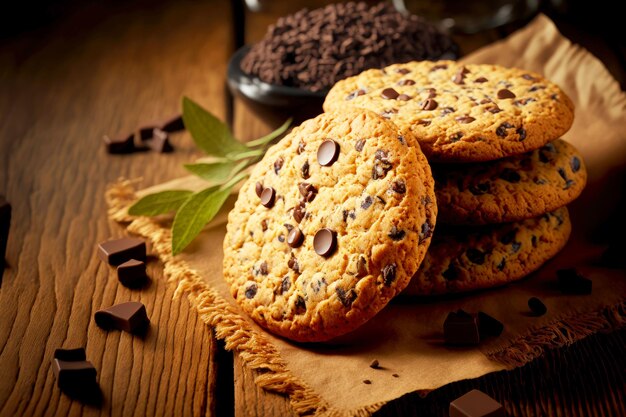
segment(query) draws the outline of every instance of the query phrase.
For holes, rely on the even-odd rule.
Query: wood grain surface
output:
[[[47,27],[0,41],[0,190],[14,206],[7,255],[8,264],[0,289],[0,416],[105,416],[292,416],[287,398],[262,391],[254,383],[254,374],[215,340],[210,329],[202,324],[185,299],[173,300],[173,286],[165,282],[158,260],[149,261],[150,286],[141,290],[130,290],[118,284],[114,271],[95,257],[96,243],[122,234],[122,228],[107,220],[103,195],[106,185],[119,177],[142,178],[146,187],[184,174],[181,164],[199,156],[186,132],[172,136],[176,152],[169,154],[140,153],[127,156],[106,155],[101,142],[102,135],[128,131],[179,111],[181,95],[189,95],[221,118],[232,114],[234,132],[244,141],[267,132],[269,125],[236,100],[231,110],[225,87],[226,64],[233,48],[230,6],[227,2],[127,3],[122,2],[107,6],[89,3]],[[589,337],[569,348],[553,351],[524,367],[446,386],[423,399],[411,394],[385,406],[377,415],[446,415],[449,400],[472,388],[479,388],[504,402],[511,416],[624,416],[626,387],[624,382],[626,331]],[[54,348],[84,346],[98,373],[102,400],[91,405],[76,401],[59,392],[50,366]],[[145,338],[100,330],[92,320],[95,310],[131,299],[145,303],[152,325]],[[257,39],[283,9],[247,16],[249,40]],[[465,52],[490,42],[503,34],[492,32],[462,39]]]

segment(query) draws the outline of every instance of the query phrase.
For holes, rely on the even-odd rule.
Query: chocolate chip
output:
[[[356,300],[357,296],[356,292],[352,289],[347,290],[347,291],[340,287],[336,287],[336,292],[340,301],[343,305],[345,307],[350,308],[353,303]]]
[[[340,148],[338,143],[333,140],[327,139],[319,146],[317,153],[317,159],[319,164],[323,166],[330,166],[336,161],[338,157],[340,152]]]
[[[474,389],[451,402],[449,408],[449,417],[506,417],[506,411],[502,405],[486,394],[478,390]]]
[[[575,173],[579,171],[581,166],[581,163],[579,158],[575,156],[573,156],[570,162],[571,171]]]
[[[499,173],[499,178],[511,183],[516,183],[520,182],[521,178],[520,174],[515,170],[510,168],[505,168]]]
[[[492,105],[494,106],[490,106],[486,108],[485,107],[485,111],[487,111],[493,114],[496,114],[502,111],[497,105]]]
[[[263,219],[261,222],[261,227],[263,232],[265,232],[268,228],[268,224],[266,219]]]
[[[256,283],[252,283],[246,288],[245,293],[246,298],[251,299],[255,297],[257,293],[258,289],[257,285]]]
[[[295,302],[294,307],[295,305],[295,313],[298,314],[302,314],[306,312],[306,303],[303,297],[299,295],[298,295]]]
[[[133,259],[121,264],[117,267],[117,273],[118,279],[123,286],[130,288],[138,288],[144,285],[147,281],[146,266],[145,262]]]
[[[538,298],[534,297],[532,297],[528,299],[528,306],[533,314],[533,315],[537,316],[541,316],[545,314],[547,312],[547,308],[543,302]]]
[[[258,266],[257,274],[256,272],[255,275],[261,274],[262,275],[268,275],[269,272],[267,263],[268,262],[264,261]]]
[[[301,246],[304,240],[304,236],[300,229],[298,228],[293,228],[289,233],[287,238],[287,242],[290,247],[295,248]]]
[[[444,115],[450,114],[456,111],[453,107],[444,107],[441,112],[441,116],[446,116]]]
[[[505,268],[506,264],[506,262],[504,258],[498,263],[497,267],[499,271],[501,271]]]
[[[282,243],[285,241],[285,237],[282,233],[278,235],[277,240]]]
[[[131,153],[135,151],[134,138],[134,132],[126,135],[120,136],[111,137],[107,135],[103,136],[103,140],[107,153],[112,154],[126,154]]]
[[[430,72],[433,72],[439,70],[447,69],[449,67],[445,64],[435,64],[430,70]]]
[[[367,196],[363,201],[361,204],[361,208],[365,210],[366,209],[367,209],[373,204],[373,200],[371,196]]]
[[[455,266],[454,264],[450,263],[448,267],[442,274],[443,278],[447,280],[454,280],[458,278],[459,271],[458,270]]]
[[[304,179],[308,179],[310,177],[310,173],[309,171],[310,167],[309,162],[310,161],[306,160],[301,169],[301,174]]]
[[[405,94],[400,94],[397,98],[397,100],[403,101],[407,101],[411,99],[411,97],[409,95]]]
[[[531,246],[532,244],[533,248],[536,248],[537,246],[537,240],[538,242],[537,236],[533,235],[532,234],[531,241]]]
[[[500,321],[489,315],[483,312],[479,312],[477,317],[478,321],[480,340],[485,339],[489,337],[498,337],[503,332],[504,326]]]
[[[469,248],[466,252],[466,256],[471,262],[475,264],[480,265],[484,264],[486,254],[482,251],[474,248]]]
[[[381,97],[385,99],[396,99],[399,95],[399,94],[395,89],[391,88],[385,88],[381,93]]]
[[[342,211],[343,221],[347,223],[347,219],[350,218],[355,219],[356,217],[354,210],[344,210]]]
[[[82,361],[86,360],[86,356],[85,349],[81,347],[77,348],[69,349],[63,349],[59,348],[55,350],[53,358],[68,362],[77,361]]]
[[[517,230],[515,229],[506,233],[500,238],[500,242],[503,244],[508,244],[512,243],[516,236],[517,232]]]
[[[382,270],[382,275],[383,281],[386,286],[389,286],[395,281],[396,277],[396,264],[394,263],[395,264],[390,264],[385,266]]]
[[[401,240],[405,237],[406,233],[403,229],[398,229],[394,224],[391,229],[388,235],[392,240],[396,241]]]
[[[430,219],[427,219],[421,226],[419,237],[419,244],[420,244],[425,240],[431,237],[433,232],[433,226],[430,221]]]
[[[260,201],[263,206],[267,208],[271,208],[274,206],[276,193],[275,194],[275,190],[271,187],[267,187],[263,189],[263,190],[260,197]]]
[[[273,165],[275,174],[279,175],[278,174],[282,167],[284,163],[284,159],[282,157],[278,157],[280,158],[277,158]]]
[[[484,77],[480,77],[476,79],[473,81],[476,83],[484,83],[488,81],[488,79]]]
[[[317,188],[311,184],[309,183],[303,182],[298,185],[298,189],[303,198],[304,196],[304,201],[309,202],[313,201],[317,193]]]
[[[396,84],[399,86],[408,86],[415,85],[415,81],[410,79],[403,79],[405,80],[401,80]]]
[[[470,185],[468,189],[474,195],[483,195],[490,192],[490,183],[488,182],[482,182],[484,183],[472,184]]]
[[[319,255],[324,257],[328,257],[332,255],[336,248],[337,244],[337,240],[336,233],[330,229],[324,228],[317,231],[314,237],[313,244],[315,252]]]
[[[304,218],[306,213],[305,206],[304,202],[300,202],[294,207],[293,214],[293,218],[297,221],[295,222],[300,223]]]
[[[516,131],[517,135],[518,133],[519,139],[521,141],[525,140],[526,136],[526,130],[522,127],[518,128]]]
[[[366,260],[363,256],[360,256],[357,262],[357,271],[356,275],[359,279],[368,275],[367,261]]]
[[[461,85],[465,83],[464,82],[465,75],[470,72],[463,66],[457,72],[454,76],[452,80],[455,84]]]
[[[422,103],[421,108],[423,110],[432,110],[436,109],[438,105],[437,101],[433,100],[435,99],[427,99]]]
[[[387,152],[379,149],[375,153],[375,158],[374,165],[372,173],[372,178],[375,180],[380,179],[385,177],[388,171],[390,171],[393,167],[391,163],[388,159],[388,155]]]
[[[52,362],[52,369],[59,387],[63,390],[75,388],[78,389],[94,386],[98,383],[96,381],[97,371],[91,362],[84,360],[74,360],[68,361],[56,358]]]
[[[280,294],[284,294],[285,293],[290,289],[291,285],[291,281],[289,276],[288,275],[282,278],[280,289]]]
[[[139,302],[128,302],[119,304],[97,311],[94,316],[95,321],[98,326],[106,330],[119,329],[131,333],[142,332],[149,324],[149,320],[147,316],[145,306]]]
[[[419,125],[425,126],[425,127],[430,125],[431,123],[431,121],[430,120],[420,119],[415,122]]]
[[[98,255],[101,260],[111,265],[116,266],[133,259],[145,261],[146,257],[146,245],[143,240],[135,238],[123,238],[100,243],[98,246]]]
[[[398,70],[397,68],[395,72],[400,74],[405,75],[411,72],[409,69],[403,68],[399,68]]]
[[[388,109],[382,110],[384,111],[380,113],[381,116],[387,119],[390,119],[391,116],[398,113],[398,110],[394,108],[390,108],[392,109]]]
[[[550,98],[555,101],[558,101],[558,95],[555,93],[551,95]]]
[[[514,93],[507,89],[499,89],[497,93],[497,98],[500,99],[512,99],[516,97],[516,96]]]
[[[443,331],[444,329],[444,340],[447,345],[459,346],[478,345],[480,340],[477,319],[473,316],[461,310],[454,312],[450,312],[444,322]]]
[[[291,254],[291,257],[288,262],[288,267],[297,273],[300,273],[299,264],[297,260],[294,256],[295,255]]]
[[[503,137],[507,136],[507,129],[513,128],[514,126],[507,122],[503,122],[505,123],[500,124],[496,130],[496,134],[501,137]]]
[[[406,186],[404,180],[398,180],[394,182],[393,181],[391,188],[393,191],[399,194],[404,194],[406,191]]]
[[[358,152],[361,152],[365,144],[365,139],[359,139],[356,141],[355,148]]]
[[[264,188],[262,183],[261,182],[257,182],[255,185],[255,191],[257,196],[260,198]]]
[[[304,152],[304,151],[306,147],[306,143],[304,141],[300,140],[300,141],[297,148],[297,154],[302,154],[300,153]]]
[[[460,123],[465,124],[470,123],[476,120],[476,119],[470,116],[466,115],[462,116],[460,116],[455,118],[456,121]]]
[[[362,89],[358,89],[350,93],[346,98],[346,100],[351,100],[359,96],[366,94],[366,91]]]
[[[521,77],[526,80],[533,81],[537,80],[536,79],[536,78],[529,74],[523,74]]]
[[[517,253],[520,249],[522,244],[521,243],[521,242],[514,241],[511,245],[512,245],[511,250],[512,253]]]
[[[557,274],[559,287],[562,293],[567,294],[575,294],[579,295],[584,294],[591,294],[592,290],[592,281],[586,278],[574,268],[569,268],[567,269],[563,269],[557,270]]]
[[[545,89],[547,87],[540,85],[534,85],[527,91],[531,92],[535,92],[536,91]]]
[[[406,142],[404,136],[400,135],[397,136],[397,137],[399,141],[402,145],[406,145]]]

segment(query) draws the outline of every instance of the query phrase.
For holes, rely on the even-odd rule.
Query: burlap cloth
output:
[[[111,218],[126,224],[129,232],[145,236],[152,242],[152,249],[163,261],[166,275],[178,289],[177,294],[186,294],[204,322],[215,328],[217,337],[226,340],[226,347],[239,353],[246,364],[259,372],[256,382],[264,388],[289,395],[294,411],[319,415],[369,415],[387,402],[410,392],[424,393],[452,382],[522,365],[540,355],[546,349],[566,345],[598,331],[609,331],[626,325],[626,279],[624,271],[603,269],[594,265],[604,247],[597,237],[599,232],[613,228],[607,222],[614,216],[624,189],[624,173],[626,169],[626,97],[604,66],[591,54],[562,37],[548,18],[540,15],[524,29],[465,58],[464,62],[497,64],[524,68],[542,73],[560,85],[576,104],[576,121],[565,138],[576,145],[584,156],[589,172],[589,182],[583,195],[571,208],[573,232],[570,242],[560,255],[527,279],[509,286],[460,297],[434,300],[396,301],[355,333],[332,345],[297,345],[272,336],[247,319],[234,303],[222,278],[222,246],[227,212],[235,201],[233,195],[216,219],[180,257],[171,257],[168,219],[130,218],[125,209],[139,196],[164,188],[197,188],[199,182],[188,177],[137,192],[131,181],[121,181],[106,192]],[[460,308],[471,312],[484,311],[504,322],[505,329],[502,335],[475,348],[455,349],[442,345],[442,324],[448,312]],[[586,296],[562,296],[554,287],[556,268],[578,266],[593,280],[593,294]],[[539,319],[526,314],[529,296],[539,296],[548,307],[548,313]],[[375,371],[367,365],[376,358],[385,369]],[[362,383],[365,378],[373,382],[369,385]]]

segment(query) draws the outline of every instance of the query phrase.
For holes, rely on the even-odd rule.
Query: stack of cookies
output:
[[[432,165],[439,213],[438,228],[426,257],[404,293],[416,295],[446,294],[496,286],[525,277],[555,255],[567,242],[571,226],[566,206],[582,192],[586,181],[586,171],[580,154],[573,146],[560,138],[572,125],[574,113],[573,103],[558,86],[535,73],[491,65],[464,65],[450,61],[398,63],[381,70],[370,70],[339,82],[330,91],[324,104],[326,112],[348,107],[370,110],[394,122],[400,130],[412,132]]]

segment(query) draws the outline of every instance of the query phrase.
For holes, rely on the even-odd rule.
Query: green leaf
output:
[[[266,144],[270,142],[284,133],[288,129],[292,122],[292,118],[289,118],[286,122],[277,129],[265,136],[255,140],[246,143],[246,146],[251,147],[255,147]]]
[[[183,119],[185,127],[190,133],[194,141],[199,148],[210,155],[225,157],[229,154],[243,152],[247,150],[246,146],[239,142],[234,138],[227,125],[193,101],[187,97],[183,97]]]
[[[173,223],[172,230],[172,251],[174,255],[179,253],[201,232],[205,225],[213,219],[223,205],[230,193],[232,186],[220,189],[220,186],[214,186],[192,195],[178,210]]]
[[[252,149],[254,150],[250,150],[243,152],[230,153],[227,157],[233,160],[237,160],[237,161],[253,157],[259,157],[264,155],[265,151],[265,149]]]
[[[208,163],[185,164],[184,167],[193,174],[208,181],[218,182],[222,182],[228,179],[231,175],[236,163],[228,160],[228,161]]]
[[[185,190],[170,190],[151,194],[145,196],[136,202],[129,208],[128,213],[134,216],[153,216],[170,212],[178,209],[193,193],[193,192]]]

